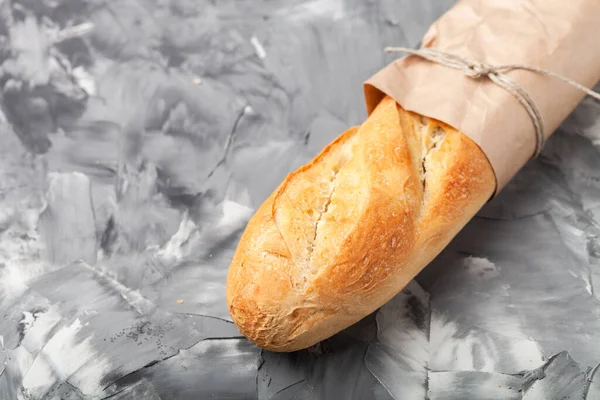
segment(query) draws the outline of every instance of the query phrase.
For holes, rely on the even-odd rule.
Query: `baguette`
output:
[[[486,156],[471,139],[447,125],[404,110],[387,96],[362,125],[349,129],[330,144],[308,164],[291,173],[259,208],[245,229],[229,269],[226,288],[227,304],[233,321],[247,338],[264,349],[282,352],[296,351],[318,343],[360,320],[390,300],[437,255],[491,197],[495,189],[495,176]]]

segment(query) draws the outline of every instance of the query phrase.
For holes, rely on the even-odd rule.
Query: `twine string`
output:
[[[544,126],[541,114],[537,105],[529,93],[519,82],[509,77],[504,73],[514,70],[525,70],[554,78],[562,81],[600,101],[600,93],[594,91],[569,78],[546,69],[519,64],[493,65],[472,60],[433,48],[412,49],[401,47],[387,47],[384,52],[388,53],[401,52],[417,56],[432,62],[461,71],[467,76],[473,79],[487,78],[513,95],[523,106],[530,117],[534,126],[536,138],[536,145],[534,157],[538,156],[544,146],[545,138]]]

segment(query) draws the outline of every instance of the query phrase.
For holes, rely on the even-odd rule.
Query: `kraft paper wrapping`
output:
[[[431,47],[487,64],[521,64],[548,69],[590,87],[600,81],[600,0],[462,0],[432,25],[422,41],[424,47]],[[380,71],[367,81],[364,88],[367,110],[370,114],[385,94],[395,99],[404,109],[444,122],[469,136],[485,152],[496,175],[497,193],[533,155],[535,148],[535,130],[531,119],[521,104],[507,91],[485,78],[476,80],[467,77],[460,71],[439,65],[415,56],[409,56],[397,60]],[[554,131],[584,97],[584,93],[557,79],[526,71],[512,71],[506,74],[523,85],[539,107],[547,136]]]

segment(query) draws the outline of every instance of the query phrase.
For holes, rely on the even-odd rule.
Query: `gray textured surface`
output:
[[[7,399],[312,399],[600,399],[600,371],[594,368],[600,357],[600,104],[587,99],[551,139],[542,156],[527,167],[410,286],[375,314],[310,350],[289,354],[264,353],[243,339],[228,318],[223,292],[226,270],[240,234],[252,212],[288,172],[308,160],[345,128],[365,118],[360,82],[391,60],[381,52],[385,45],[415,45],[432,21],[453,1],[370,0],[259,1],[21,0],[0,2],[0,87],[2,99],[0,130],[0,399]]]

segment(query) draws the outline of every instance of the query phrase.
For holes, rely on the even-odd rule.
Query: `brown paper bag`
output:
[[[516,64],[545,68],[590,87],[600,80],[600,0],[462,0],[433,24],[423,39],[423,47],[430,47],[491,65]],[[469,136],[486,154],[496,175],[498,192],[533,155],[536,142],[533,122],[523,106],[512,94],[487,79],[473,80],[461,72],[414,56],[410,56],[395,61],[380,71],[367,81],[364,88],[367,107],[369,114],[386,94],[393,98],[405,109],[444,122]],[[521,84],[539,107],[547,136],[554,131],[584,97],[584,93],[557,79],[527,71],[512,71],[506,74]]]

